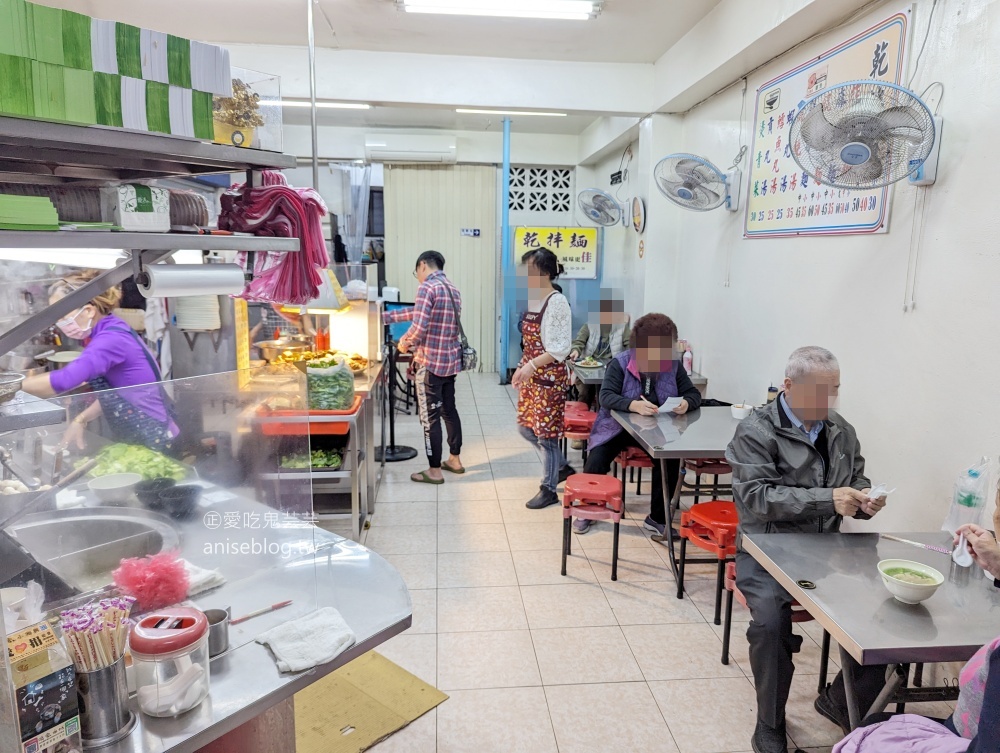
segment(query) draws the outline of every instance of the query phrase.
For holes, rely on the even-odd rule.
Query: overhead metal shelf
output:
[[[0,248],[35,249],[113,249],[159,251],[193,250],[216,251],[293,252],[300,251],[300,241],[296,238],[203,235],[175,233],[98,232],[86,231],[0,231]]]
[[[209,143],[161,134],[135,132],[95,126],[80,126],[0,116],[0,182],[16,182],[57,184],[82,181],[145,180],[168,177],[185,177],[216,173],[232,173],[253,170],[295,168],[296,160],[293,155]]]

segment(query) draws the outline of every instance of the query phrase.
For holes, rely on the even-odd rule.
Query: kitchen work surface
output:
[[[948,555],[880,537],[876,534],[798,534],[752,534],[744,537],[743,546],[837,641],[841,649],[863,665],[906,663],[960,662],[968,660],[980,647],[996,638],[1000,593],[978,568],[955,567]],[[876,565],[887,558],[909,560],[933,567],[945,576],[945,582],[923,603],[910,605],[897,601],[883,584]],[[949,548],[952,539],[946,532],[899,534],[909,540]],[[866,709],[854,709],[863,719]]]
[[[373,748],[374,753],[574,753],[616,751],[663,753],[749,753],[756,712],[745,634],[750,615],[735,605],[730,665],[721,665],[722,628],[710,624],[714,602],[715,566],[689,566],[686,575],[687,597],[677,600],[665,548],[640,527],[649,510],[648,482],[638,497],[629,483],[617,582],[611,583],[611,524],[597,523],[587,535],[575,536],[566,578],[560,575],[561,511],[558,505],[534,512],[523,505],[538,489],[542,466],[532,447],[516,433],[515,391],[500,385],[496,374],[461,374],[457,380],[457,399],[465,437],[462,459],[468,471],[464,476],[447,475],[442,487],[409,483],[409,474],[426,468],[426,457],[389,465],[364,542],[397,568],[410,588],[413,605],[413,628],[381,645],[376,651],[450,696],[447,701]],[[825,753],[844,735],[813,710],[823,628],[813,623],[794,627],[804,640],[788,709],[789,749]],[[423,447],[415,416],[398,416],[397,443]],[[948,706],[920,704],[907,707],[917,713],[950,714]],[[616,720],[584,710],[605,707],[614,698]],[[715,709],[712,735],[705,735],[705,709]],[[570,451],[573,467],[582,469],[580,452]]]

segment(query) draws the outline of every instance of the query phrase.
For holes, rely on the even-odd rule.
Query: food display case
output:
[[[119,740],[101,749],[113,753],[194,751],[406,627],[410,620],[409,597],[402,579],[385,561],[357,544],[318,528],[313,504],[312,421],[277,420],[274,406],[291,405],[307,392],[307,376],[295,368],[276,379],[264,371],[234,372],[40,401],[21,393],[0,408],[0,442],[27,493],[4,493],[0,525],[0,601],[4,609],[4,636],[46,622],[59,635],[59,613],[123,594],[134,596],[133,621],[165,609],[228,610],[233,618],[224,652],[211,660],[211,695],[202,703],[176,718],[160,719],[142,709],[143,690],[134,686],[137,675],[129,671],[131,712],[137,722]],[[255,642],[262,633],[328,606],[336,607],[356,635],[356,646],[309,677],[279,673],[269,650]],[[166,405],[173,439],[142,434],[147,446],[126,441],[103,418],[90,423],[81,443],[64,444],[73,418],[97,399],[105,412],[126,411],[132,406]],[[19,751],[30,741],[21,734],[17,713],[25,698],[16,695],[17,662],[0,659],[0,750]],[[295,431],[270,432],[291,421]],[[40,419],[23,422],[25,409]]]

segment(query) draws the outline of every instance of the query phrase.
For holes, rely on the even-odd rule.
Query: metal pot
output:
[[[34,356],[12,351],[0,357],[0,371],[10,371],[23,373],[32,369],[38,368],[40,365]]]
[[[21,385],[24,380],[24,375],[19,373],[5,373],[0,375],[0,403],[6,402],[14,397],[20,389]]]
[[[277,340],[271,340],[254,343],[254,347],[258,348],[263,358],[269,362],[273,362],[284,353],[288,351],[299,352],[308,350],[309,346],[304,343],[295,341],[290,338],[284,338]]]

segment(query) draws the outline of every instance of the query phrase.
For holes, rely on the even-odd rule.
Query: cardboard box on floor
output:
[[[374,652],[370,652],[297,694],[295,700],[296,753],[360,753],[411,723],[446,700],[448,696]]]

